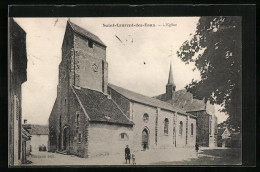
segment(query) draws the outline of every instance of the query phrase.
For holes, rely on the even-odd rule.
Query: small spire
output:
[[[173,79],[172,68],[172,64],[170,64],[170,69],[169,73],[168,84],[166,85],[174,85],[175,86]]]

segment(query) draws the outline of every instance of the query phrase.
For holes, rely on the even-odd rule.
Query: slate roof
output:
[[[101,40],[99,37],[93,34],[85,29],[84,29],[81,27],[75,24],[70,21],[68,21],[68,22],[72,28],[74,32],[78,33],[79,34],[84,37],[88,38],[106,47],[106,46]]]
[[[78,88],[72,88],[75,92],[83,106],[87,114],[90,119],[89,120],[93,122],[105,122],[109,123],[122,124],[133,125],[133,121],[132,123],[119,108],[113,100],[108,98],[107,96],[100,92],[84,88],[77,89]]]
[[[112,89],[116,91],[128,99],[133,101],[148,105],[155,107],[159,107],[159,108],[171,111],[178,112],[182,114],[191,116],[192,115],[188,114],[184,111],[166,102],[158,100],[158,99],[153,98],[139,94],[134,92],[112,84],[108,84],[108,86]]]
[[[28,124],[24,124],[23,127],[25,129],[32,135],[48,135],[49,133],[49,127],[46,125],[40,125]]]
[[[162,94],[154,97],[155,98],[164,101],[166,101],[171,104],[187,112],[193,111],[197,111],[206,110],[206,108],[205,104],[203,100],[193,99],[193,95],[190,93],[185,90],[187,89],[183,89],[175,92],[175,95],[172,100],[167,100],[166,98],[166,94]]]

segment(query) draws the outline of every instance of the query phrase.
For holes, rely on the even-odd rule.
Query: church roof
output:
[[[166,99],[166,94],[162,94],[154,97],[155,98],[164,101],[166,101],[171,104],[182,109],[187,112],[196,111],[206,110],[206,108],[205,104],[203,100],[195,99],[193,97],[192,93],[187,92],[186,88],[181,90],[175,91],[175,93],[173,99],[169,100]]]
[[[158,100],[158,99],[153,98],[139,94],[134,92],[112,84],[108,84],[108,86],[112,89],[116,91],[128,99],[133,101],[148,105],[155,107],[159,107],[159,108],[167,110],[182,113],[180,114],[191,115],[189,114],[188,114],[184,111],[166,102]]]
[[[68,21],[68,22],[72,28],[74,32],[75,32],[84,37],[91,39],[91,40],[96,42],[106,47],[106,46],[101,40],[99,37],[93,34],[85,29],[84,29],[81,27],[75,24],[70,21]]]
[[[114,124],[122,124],[133,125],[133,121],[132,123],[119,108],[112,99],[109,99],[106,94],[105,96],[103,93],[97,91],[84,88],[77,89],[72,87],[72,88],[75,92],[83,106],[88,116],[90,121],[95,122],[104,122]]]

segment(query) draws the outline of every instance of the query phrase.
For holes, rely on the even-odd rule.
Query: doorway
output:
[[[149,149],[149,132],[147,128],[144,128],[142,132],[142,147],[144,151],[148,149]]]

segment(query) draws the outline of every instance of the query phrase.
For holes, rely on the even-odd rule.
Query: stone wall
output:
[[[134,150],[133,148],[134,146],[131,141],[134,139],[133,133],[133,129],[134,128],[120,125],[113,125],[102,123],[90,123],[88,133],[89,131],[89,142],[88,146],[89,154],[90,157],[94,157],[98,156],[107,155],[111,154],[124,153],[124,149],[128,144],[132,152]],[[122,140],[121,136],[121,132],[126,134]]]
[[[8,120],[9,121],[8,128],[8,142],[9,146],[8,155],[8,164],[12,166],[21,164],[22,154],[22,132],[21,128],[22,112],[21,108],[22,102],[22,95],[21,86],[27,79],[27,64],[26,41],[26,33],[11,17],[9,20],[9,29],[10,29],[8,49],[9,56],[8,71],[9,76],[8,81],[9,92],[8,95],[9,99],[8,104],[9,111]]]
[[[95,90],[106,93],[107,83],[108,78],[107,75],[107,65],[108,67],[106,60],[106,48],[99,45],[94,42],[93,44],[93,48],[90,48],[88,45],[89,40],[80,36],[76,34],[74,37],[74,48],[76,52],[76,56],[75,58],[79,60],[77,61],[76,62],[76,66],[79,66],[79,78],[80,76],[79,86]]]
[[[89,136],[88,129],[89,123],[87,117],[84,112],[84,111],[80,105],[77,97],[74,93],[72,89],[70,89],[70,97],[69,101],[70,105],[69,112],[70,116],[69,121],[69,125],[67,128],[68,132],[67,133],[67,151],[71,154],[73,154],[82,157],[88,157],[88,134]],[[78,124],[77,121],[77,114],[78,116]],[[79,141],[79,137],[81,137],[80,139]]]
[[[177,114],[176,127],[176,147],[184,147],[186,144],[186,129],[187,125],[186,123],[187,117],[183,115]],[[182,122],[182,132],[180,135],[180,122]]]

